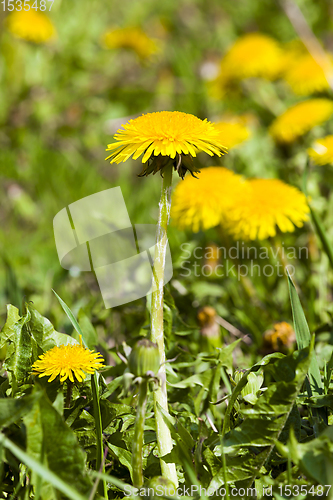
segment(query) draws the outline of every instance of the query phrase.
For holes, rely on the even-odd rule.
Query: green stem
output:
[[[157,440],[160,456],[163,456],[171,452],[173,445],[170,431],[163,419],[163,417],[158,407],[157,402],[168,413],[168,407],[166,381],[164,336],[163,319],[163,295],[164,279],[165,261],[167,242],[167,227],[170,215],[171,201],[172,166],[169,166],[164,169],[164,173],[161,196],[159,206],[159,218],[156,237],[155,255],[153,277],[153,288],[151,308],[151,340],[158,345],[161,367],[159,373],[162,379],[162,384],[154,392],[154,409],[156,425]],[[175,464],[166,462],[160,458],[162,475],[172,481],[177,488],[178,486],[178,481]]]
[[[134,438],[132,450],[132,461],[133,481],[133,485],[139,489],[143,484],[142,457],[144,437],[144,428],[146,408],[147,403],[148,383],[147,379],[143,379],[139,386],[139,395],[136,418],[135,423]]]
[[[91,385],[93,400],[93,410],[95,422],[96,434],[97,439],[96,446],[96,471],[98,472],[105,473],[105,469],[103,449],[103,441],[102,424],[100,407],[99,398],[98,381],[96,372],[95,371],[91,378]],[[105,481],[103,480],[98,487],[99,494],[106,498],[107,498],[107,489]]]
[[[68,379],[67,382],[66,401],[65,399],[65,408],[70,408],[71,403],[71,399],[73,383]]]

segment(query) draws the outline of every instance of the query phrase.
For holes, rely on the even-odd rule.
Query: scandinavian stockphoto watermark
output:
[[[94,271],[106,308],[110,308],[131,302],[152,293],[157,286],[153,277],[153,268],[155,252],[156,236],[156,224],[142,224],[132,225],[120,187],[115,187],[94,194],[79,200],[58,212],[53,221],[55,240],[59,259],[61,266],[75,274],[85,271]],[[165,273],[164,284],[171,280],[173,272],[170,249],[167,244],[165,263]],[[166,234],[160,229],[160,238],[166,238]]]
[[[157,288],[153,276],[153,269],[156,241],[156,224],[140,224],[132,225],[120,187],[116,187],[99,192],[76,201],[58,212],[53,221],[56,246],[61,266],[76,275],[82,272],[94,271],[106,308],[110,308],[128,303],[151,294]],[[294,259],[308,259],[308,247],[285,247],[283,242],[279,247],[253,246],[238,241],[233,246],[227,247],[212,245],[205,248],[184,242],[180,247],[181,251],[179,275],[185,278],[191,276],[207,278],[213,276],[218,278],[233,276],[239,280],[247,276],[284,276],[287,262],[290,276],[295,274]],[[172,279],[173,271],[170,249],[168,243],[165,258],[165,272],[164,285]],[[164,231],[159,230],[160,238],[168,239]]]
[[[260,490],[255,487],[241,487],[237,488],[230,485],[226,488],[225,486],[204,488],[200,485],[192,485],[187,487],[183,485],[177,488],[165,486],[161,484],[153,488],[147,487],[135,488],[129,485],[125,485],[124,492],[125,497],[133,496],[140,497],[144,497],[152,499],[157,497],[166,498],[178,498],[183,497],[196,498],[209,497],[214,496],[222,499],[231,498],[239,500],[247,500],[251,498],[270,498],[273,494],[273,486],[262,486]],[[274,489],[274,493],[278,493],[280,498],[283,495],[292,498],[299,498],[299,494],[303,497],[327,497],[332,485],[321,485],[313,486],[296,484],[292,485],[281,485]]]
[[[243,242],[238,241],[233,245],[228,247],[215,245],[205,247],[199,246],[194,246],[189,243],[183,243],[180,247],[182,253],[179,260],[180,274],[181,277],[188,277],[192,275],[196,277],[235,277],[239,280],[248,276],[262,276],[269,277],[276,276],[281,277],[286,274],[286,267],[291,277],[295,274],[295,267],[293,264],[295,260],[308,259],[309,255],[309,251],[307,247],[299,247],[287,246],[283,243],[279,246],[275,247],[271,246],[252,246]]]
[[[184,497],[193,497],[198,498],[216,496],[221,498],[221,500],[227,497],[229,491],[229,497],[231,496],[238,499],[241,498],[247,499],[253,497],[255,498],[259,495],[255,487],[241,488],[229,488],[227,492],[226,487],[214,488],[211,487],[205,488],[200,485],[182,486],[175,488],[161,484],[153,488],[151,487],[134,488],[130,486],[124,488],[124,492],[125,496],[135,496],[152,498],[161,497],[168,498],[177,497],[175,498]],[[272,494],[271,488],[267,488],[264,492],[266,494]]]

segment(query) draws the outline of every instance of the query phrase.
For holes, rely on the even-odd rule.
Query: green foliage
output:
[[[78,445],[78,442],[74,432],[67,426],[58,412],[45,397],[40,397],[32,409],[23,419],[26,430],[27,447],[26,452],[37,461],[46,464],[44,465],[58,476],[66,483],[70,485],[83,494],[88,494],[92,486],[92,482],[85,471],[85,455]],[[41,491],[41,495],[43,499],[52,499],[56,498],[56,492],[52,491],[46,484],[42,484]],[[32,475],[32,484],[36,487],[36,479]]]

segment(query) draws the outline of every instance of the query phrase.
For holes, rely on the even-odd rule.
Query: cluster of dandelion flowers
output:
[[[300,95],[309,95],[316,92],[328,91],[330,87],[328,79],[330,74],[332,77],[332,70],[333,66],[331,62],[330,67],[326,62],[327,68],[325,72],[324,68],[326,68],[316,60],[308,53],[297,58],[286,72],[284,78],[290,86],[294,93]],[[327,61],[332,61],[332,57],[327,54]]]
[[[8,15],[6,22],[7,29],[15,36],[30,42],[39,43],[44,43],[56,37],[56,31],[54,26],[48,16],[42,12],[31,10],[25,11],[23,10],[19,11],[15,11]]]
[[[248,139],[251,134],[249,128],[245,124],[240,121],[236,120],[225,120],[214,123],[215,128],[220,131],[224,143],[227,148],[230,149],[242,143]]]
[[[316,98],[301,102],[291,107],[278,117],[274,121],[270,127],[270,133],[277,142],[286,143],[291,143],[309,131],[313,128],[329,119],[333,112],[333,101],[323,98]]]
[[[218,225],[222,222],[227,215],[230,208],[242,193],[245,183],[242,177],[223,167],[209,167],[203,169],[200,174],[199,180],[189,176],[177,185],[173,194],[171,209],[171,216],[174,224],[181,229],[188,229],[197,232],[201,229],[205,230]]]
[[[102,38],[102,42],[108,49],[126,49],[134,51],[140,59],[145,59],[149,58],[159,50],[159,46],[157,42],[146,34],[141,28],[135,27],[126,27],[124,28],[116,28],[105,33]]]
[[[268,36],[260,33],[249,33],[237,39],[221,61],[221,65],[220,72],[226,74],[232,79],[236,79],[240,80],[245,78],[256,77],[261,77],[270,80],[277,78],[281,72],[281,66],[283,59],[283,53],[279,45],[275,40]]]
[[[50,376],[48,382],[53,381],[59,374],[61,383],[68,379],[74,383],[74,376],[81,383],[85,378],[85,373],[92,374],[97,370],[103,367],[103,359],[100,353],[95,352],[86,348],[82,344],[82,340],[80,335],[80,344],[73,344],[57,346],[42,354],[37,361],[33,364],[32,369],[35,374],[39,374],[39,377]]]
[[[209,121],[200,119],[191,114],[175,111],[163,111],[159,112],[148,113],[130,121],[119,129],[115,135],[116,142],[107,146],[107,150],[112,152],[106,159],[118,164],[131,158],[136,159],[143,155],[142,160],[144,167],[141,175],[146,175],[160,171],[168,165],[173,165],[179,174],[183,178],[187,170],[192,173],[200,171],[193,164],[192,158],[202,151],[211,156],[215,155],[220,156],[224,154],[227,149],[222,141],[220,132]]]
[[[314,163],[318,165],[333,164],[333,135],[329,135],[327,136],[316,140],[312,147],[307,150],[307,153]]]
[[[226,225],[229,232],[238,240],[253,240],[257,239],[261,240],[275,236],[278,228],[283,232],[294,232],[295,226],[301,227],[308,218],[309,208],[306,197],[302,192],[278,179],[254,179],[246,181],[246,188],[228,211]]]

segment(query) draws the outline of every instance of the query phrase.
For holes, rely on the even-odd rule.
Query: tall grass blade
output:
[[[315,211],[312,207],[310,207],[311,217],[312,215],[312,220],[316,230],[316,232],[322,244],[323,249],[325,252],[329,260],[330,264],[333,270],[333,247],[329,240],[328,240],[325,229],[320,219]]]
[[[299,350],[310,345],[311,339],[311,334],[309,328],[300,300],[296,289],[289,272],[287,269],[288,282],[293,318],[297,344]],[[315,352],[313,352],[310,363],[308,373],[307,391],[310,397],[313,395],[320,395],[324,394],[324,386]],[[326,425],[327,423],[327,413],[325,408],[316,409],[312,408],[313,416],[317,416],[321,418]]]

